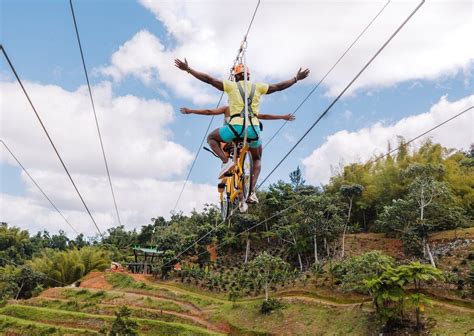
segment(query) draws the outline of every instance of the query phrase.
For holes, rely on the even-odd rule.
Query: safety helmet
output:
[[[244,64],[238,64],[234,66],[233,73],[235,75],[240,74],[244,72]],[[247,66],[247,74],[250,75],[250,70]]]

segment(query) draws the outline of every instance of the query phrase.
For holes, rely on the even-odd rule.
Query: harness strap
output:
[[[252,103],[254,96],[256,88],[256,85],[252,82],[250,94],[247,99],[248,103],[248,107],[249,117],[253,119],[254,115],[252,108]],[[243,88],[240,82],[236,82],[237,86],[243,102],[245,102],[245,93]],[[240,117],[245,117],[244,112],[245,114],[245,109],[244,107],[240,113]]]
[[[258,141],[259,139],[257,131],[256,131],[252,120],[254,116],[254,113],[252,109],[252,102],[255,94],[256,86],[253,82],[251,88],[250,94],[247,99],[248,103],[248,109],[250,124],[255,134],[257,135],[256,138],[248,138],[249,141]],[[245,106],[238,116],[237,114],[231,116],[229,121],[236,117],[240,117],[244,118],[244,126],[239,134],[233,126],[229,122],[229,127],[234,134],[238,140],[243,140],[242,136],[245,129]],[[240,82],[236,82],[237,86],[243,102],[245,103],[245,93],[243,88]]]

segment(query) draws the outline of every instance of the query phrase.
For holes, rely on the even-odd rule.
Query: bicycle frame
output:
[[[226,176],[221,179],[221,184],[224,184],[226,187],[219,190],[220,194],[220,201],[222,201],[224,196],[223,194],[226,192],[228,193],[230,201],[233,202],[241,196],[243,192],[243,182],[242,176],[244,172],[244,161],[246,156],[249,152],[249,146],[246,142],[240,150],[239,148],[239,144],[234,143],[234,158],[235,166],[232,172],[232,176]]]

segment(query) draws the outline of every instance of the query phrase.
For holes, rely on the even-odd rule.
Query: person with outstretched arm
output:
[[[230,110],[228,106],[223,106],[218,108],[212,109],[191,109],[184,107],[180,108],[181,113],[186,114],[209,115],[224,115],[224,126],[228,123],[230,119]],[[251,179],[251,190],[254,190],[256,184],[256,180],[260,174],[261,168],[261,159],[263,150],[261,142],[257,152],[255,149],[250,152],[253,162],[253,168],[252,174],[254,178]],[[287,114],[283,115],[279,114],[266,114],[258,113],[260,114],[256,117],[260,120],[282,120],[291,121],[295,120],[295,116],[291,114]],[[250,203],[257,203],[258,199],[255,193],[251,193],[247,202]],[[219,143],[219,147],[224,153],[226,147],[222,145],[226,143]],[[261,135],[263,128],[261,122],[259,127]],[[225,152],[224,154],[227,158],[228,156]]]
[[[294,77],[276,84],[256,83],[250,82],[250,72],[247,66],[247,87],[244,88],[244,64],[237,64],[233,70],[235,81],[223,80],[219,80],[207,74],[198,71],[191,68],[185,58],[184,61],[175,58],[175,66],[181,70],[187,72],[196,78],[214,87],[220,91],[226,92],[228,96],[229,116],[229,120],[227,124],[220,128],[214,130],[209,134],[207,139],[209,145],[214,152],[222,161],[222,168],[218,178],[221,178],[234,167],[234,162],[226,156],[219,144],[223,142],[229,143],[235,140],[240,141],[244,138],[245,123],[244,112],[244,102],[245,90],[247,91],[249,120],[249,125],[247,125],[249,147],[253,160],[252,183],[248,203],[257,203],[258,199],[255,193],[255,188],[261,168],[261,141],[259,137],[260,131],[258,116],[259,115],[260,99],[262,95],[269,94],[287,89],[299,81],[306,78],[310,72],[309,68],[304,70],[300,68]],[[242,212],[246,211],[248,205],[242,202],[239,207]]]

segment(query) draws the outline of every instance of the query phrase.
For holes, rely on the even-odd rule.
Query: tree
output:
[[[78,251],[80,261],[84,266],[84,274],[87,274],[92,271],[97,270],[99,271],[108,268],[110,265],[110,259],[107,251],[106,251],[92,247],[85,247]]]
[[[75,249],[64,251],[60,251],[49,249],[43,250],[40,256],[35,258],[28,263],[33,270],[46,275],[49,279],[53,279],[57,281],[49,280],[45,280],[47,285],[57,286],[59,282],[65,285],[70,284],[81,278],[88,273],[95,270],[102,271],[110,265],[110,260],[107,252],[95,247],[87,247],[80,250]]]
[[[161,277],[162,279],[166,279],[167,275],[172,271],[177,261],[176,259],[176,255],[175,251],[171,250],[165,250],[163,254],[161,259],[161,263],[160,267],[161,271]]]
[[[116,317],[112,324],[110,334],[112,336],[133,336],[138,335],[137,329],[138,327],[138,323],[130,319],[131,311],[127,306],[122,306],[116,313]]]
[[[138,244],[142,245],[154,245],[154,239],[155,227],[152,223],[148,225],[143,225],[140,232],[139,232],[137,236],[137,240]]]
[[[362,195],[364,188],[362,185],[358,184],[353,184],[351,185],[345,185],[341,186],[340,191],[341,194],[347,199],[348,199],[349,204],[347,217],[346,222],[344,226],[342,237],[342,241],[341,256],[343,258],[345,254],[345,237],[347,229],[348,226],[350,221],[354,198]]]
[[[51,243],[50,247],[54,249],[61,250],[63,251],[67,249],[69,245],[70,241],[63,230],[59,230],[58,234],[51,236]]]
[[[250,245],[252,233],[248,229],[254,226],[258,223],[258,217],[254,215],[250,214],[237,214],[235,222],[235,228],[236,232],[246,232],[242,236],[245,242],[245,252],[244,263],[247,263],[248,261],[250,250]]]
[[[327,193],[325,193],[311,197],[305,202],[303,204],[303,208],[301,220],[305,223],[310,234],[312,234],[314,259],[315,263],[319,263],[318,247],[323,246],[326,251],[328,258],[329,256],[329,243],[337,239],[342,231],[344,223],[344,208],[338,196]],[[322,244],[318,244],[318,241],[322,242]]]
[[[102,244],[108,244],[112,246],[116,247],[120,249],[126,248],[137,244],[137,235],[135,230],[131,231],[127,231],[123,225],[121,225],[108,229],[108,235],[102,240]]]
[[[297,166],[296,170],[290,173],[289,178],[290,176],[291,185],[292,185],[294,190],[297,191],[302,187],[304,186],[306,182],[303,178],[302,173],[299,166]]]
[[[286,243],[290,246],[289,251],[296,254],[299,266],[300,271],[303,271],[303,265],[301,255],[304,245],[304,241],[303,241],[306,236],[304,232],[304,228],[301,222],[301,215],[302,213],[300,209],[298,209],[294,212],[288,213],[280,218],[274,228],[274,231],[282,241]]]
[[[412,283],[416,292],[409,295],[409,304],[415,307],[417,330],[421,329],[421,314],[424,310],[424,306],[429,302],[425,296],[420,293],[422,286],[423,282],[442,279],[443,273],[439,270],[433,267],[428,266],[417,262],[413,262],[408,265],[403,265],[398,267],[402,279],[408,284]]]
[[[16,227],[9,227],[7,223],[0,223],[0,259],[0,267],[5,265],[8,263],[2,259],[10,260],[17,264],[22,264],[25,260],[30,258],[34,252],[34,247],[30,239],[28,231],[20,229]]]
[[[428,229],[426,226],[425,212],[429,206],[433,205],[436,200],[442,198],[446,198],[449,192],[446,183],[437,181],[434,176],[443,172],[443,168],[441,165],[435,166],[430,164],[425,166],[418,164],[412,164],[403,173],[409,177],[414,177],[413,181],[410,185],[408,198],[415,200],[418,205],[419,213],[419,225],[421,225],[423,234],[423,248],[424,255],[428,255],[431,264],[434,268],[436,266],[428,240]]]
[[[83,248],[84,247],[89,245],[89,244],[85,239],[84,234],[80,233],[80,234],[76,236],[76,237],[72,242],[71,240],[71,245],[79,249]]]
[[[249,280],[258,287],[263,288],[265,293],[265,301],[268,301],[269,297],[269,290],[271,285],[279,283],[288,279],[289,275],[290,265],[280,258],[271,256],[267,252],[263,252],[247,264],[248,273],[247,274]]]
[[[407,304],[415,308],[416,321],[418,331],[421,327],[421,314],[424,310],[424,306],[430,302],[420,291],[423,282],[436,280],[442,278],[442,272],[429,265],[422,264],[418,262],[412,262],[411,264],[394,267],[388,266],[383,273],[376,277],[364,281],[367,289],[372,297],[376,311],[381,321],[385,325],[393,321],[403,319],[404,313],[404,308]],[[414,286],[413,291],[409,291],[410,286]]]
[[[17,284],[16,280],[16,276],[18,272],[18,268],[14,267],[10,265],[5,266],[0,268],[0,303],[1,303],[14,297],[19,290],[19,286]]]

